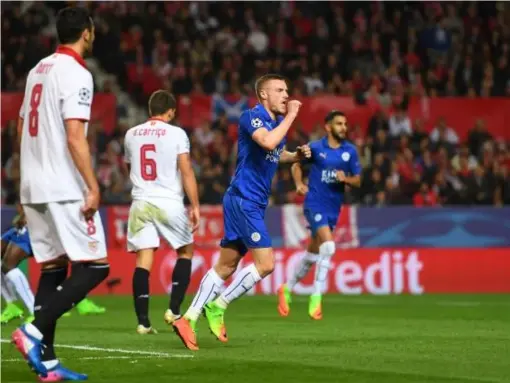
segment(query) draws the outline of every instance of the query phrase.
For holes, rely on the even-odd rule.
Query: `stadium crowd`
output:
[[[510,204],[510,146],[491,137],[482,119],[473,126],[467,142],[459,142],[454,125],[440,120],[430,134],[425,133],[420,120],[411,121],[407,116],[404,101],[408,95],[487,97],[510,96],[510,71],[508,65],[510,45],[510,6],[503,2],[402,3],[275,2],[247,3],[213,2],[88,2],[93,11],[96,31],[94,54],[104,70],[117,76],[118,83],[141,105],[145,104],[149,92],[160,87],[170,90],[178,96],[188,94],[253,94],[254,79],[263,73],[278,72],[290,78],[292,95],[333,94],[351,96],[360,104],[375,98],[382,106],[397,105],[397,113],[388,116],[382,110],[374,115],[368,126],[350,130],[351,138],[358,146],[364,169],[362,188],[349,192],[349,201],[376,206],[391,204],[440,205],[457,204],[490,205]],[[23,91],[25,76],[38,60],[54,50],[56,42],[53,30],[49,27],[55,11],[63,5],[58,2],[8,3],[2,6],[2,92]],[[202,203],[219,204],[234,168],[236,147],[227,134],[228,123],[226,116],[220,115],[217,120],[204,123],[197,127],[184,127],[190,135],[195,169],[198,175]],[[129,127],[119,123],[113,134],[107,134],[98,122],[90,125],[89,136],[98,176],[102,186],[104,204],[129,202],[130,183],[123,161],[123,135]],[[15,151],[15,121],[8,121],[2,132],[2,202],[13,203],[18,195],[19,156]],[[304,197],[296,195],[288,167],[282,167],[274,181],[273,203],[301,202]],[[323,135],[321,124],[310,136],[297,126],[290,135],[288,147],[293,147]],[[107,82],[99,91],[112,91]]]

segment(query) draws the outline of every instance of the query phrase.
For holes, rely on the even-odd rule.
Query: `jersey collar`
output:
[[[56,53],[70,56],[73,58],[81,65],[85,68],[87,68],[86,65],[85,61],[77,52],[70,48],[62,45],[59,45],[57,48]]]
[[[161,118],[156,117],[152,117],[147,120],[149,121],[158,121],[166,123],[168,122],[166,121]]]
[[[323,142],[324,146],[330,149],[340,149],[344,148],[345,144],[345,140],[343,140],[338,148],[332,148],[329,144],[328,137],[327,134],[324,138],[323,136]]]

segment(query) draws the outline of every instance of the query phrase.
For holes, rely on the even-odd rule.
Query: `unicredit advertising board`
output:
[[[418,295],[428,293],[510,293],[510,258],[509,249],[485,249],[353,249],[337,251],[333,258],[327,285],[327,293],[352,295],[367,294],[381,295],[392,294],[407,294]],[[132,278],[135,265],[135,256],[123,250],[112,250],[109,254],[111,265],[110,278],[118,278],[121,282],[109,290],[105,283],[98,287],[94,293],[101,294],[131,294]],[[303,251],[286,249],[275,249],[276,265],[273,274],[260,282],[248,294],[274,294],[279,285],[287,280],[299,259],[304,255]],[[175,252],[171,250],[161,250],[157,254],[151,275],[151,294],[169,293],[171,287],[171,276],[176,259]],[[192,267],[192,278],[188,293],[196,292],[201,279],[207,271],[216,261],[220,251],[207,249],[195,251]],[[310,294],[313,288],[313,271],[296,286],[296,294]],[[32,267],[31,281],[34,286],[39,276],[38,267]],[[251,260],[249,253],[239,266],[238,270]]]

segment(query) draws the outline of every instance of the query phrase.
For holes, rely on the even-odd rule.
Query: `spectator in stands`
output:
[[[436,163],[433,158],[431,152],[428,150],[424,150],[421,155],[417,160],[415,164],[415,169],[420,173],[422,181],[432,184],[434,177],[437,172],[437,167]]]
[[[372,157],[374,157],[378,152],[386,153],[390,152],[392,145],[391,141],[390,140],[387,135],[386,131],[382,129],[381,129],[377,131],[376,137],[372,146]]]
[[[411,120],[407,115],[406,111],[403,107],[399,107],[396,111],[390,118],[388,123],[389,125],[389,132],[391,137],[395,138],[399,137],[404,134],[408,135],[412,135],[412,131]]]
[[[438,203],[438,197],[436,193],[432,190],[430,190],[428,183],[422,183],[419,191],[413,197],[413,202],[414,206],[418,207],[431,206],[436,206]]]
[[[269,39],[266,33],[262,29],[260,25],[256,23],[251,27],[251,31],[249,35],[247,40],[249,44],[254,50],[257,54],[262,55],[267,51],[269,44]]]
[[[204,120],[200,126],[194,130],[194,135],[196,138],[197,143],[201,146],[199,147],[208,148],[213,142],[215,134],[212,130],[211,128],[211,124],[206,120]]]
[[[502,166],[497,182],[497,186],[495,194],[496,194],[496,200],[495,202],[497,206],[506,205],[510,205],[510,167]]]
[[[377,134],[377,131],[381,129],[387,132],[389,131],[389,129],[388,122],[382,109],[378,109],[374,115],[371,119],[369,123],[367,134],[368,137],[372,139],[368,142],[372,142],[375,138]]]
[[[453,204],[460,201],[460,197],[461,193],[455,189],[451,182],[448,182],[443,172],[438,172],[435,177],[434,183],[432,187],[432,191],[434,192],[438,199],[438,203],[442,205],[446,205]],[[463,188],[463,185],[460,187]]]
[[[411,144],[411,148],[415,154],[419,152],[422,145],[422,143],[426,138],[427,140],[428,135],[423,125],[423,121],[420,119],[416,119],[413,126],[413,131],[412,135],[410,139]]]
[[[507,27],[508,3],[409,3],[403,8],[400,3],[343,3],[327,2],[265,3],[261,8],[254,3],[186,2],[155,3],[151,2],[90,2],[83,5],[91,8],[96,26],[94,57],[101,69],[113,75],[115,81],[97,79],[97,91],[126,90],[136,103],[145,105],[148,93],[159,86],[180,95],[198,94],[217,95],[233,94],[242,102],[235,108],[213,105],[216,115],[201,126],[184,127],[191,133],[192,160],[201,184],[201,196],[210,203],[218,203],[230,178],[237,148],[232,144],[240,109],[247,107],[248,96],[253,96],[253,78],[270,71],[282,73],[291,79],[293,96],[324,93],[346,96],[377,110],[367,126],[351,127],[351,136],[360,151],[360,159],[367,167],[365,183],[358,200],[377,206],[396,203],[411,203],[423,183],[430,184],[428,193],[436,192],[440,203],[509,203],[508,178],[510,155],[505,146],[496,145],[482,120],[477,121],[467,140],[467,146],[457,151],[460,140],[454,128],[439,120],[429,137],[426,115],[428,97],[477,97],[510,96],[509,43]],[[55,49],[56,41],[51,23],[59,2],[14,3],[2,3],[2,91],[23,91],[27,69]],[[122,165],[122,128],[108,135],[98,123],[91,121],[89,139],[106,201],[128,200],[126,173]],[[15,121],[4,121],[7,125],[2,132],[2,197],[8,201],[16,196]],[[319,122],[307,138],[303,129],[293,129],[287,145],[318,139],[324,135],[323,123]],[[276,202],[296,200],[283,173],[275,178]],[[422,98],[423,119],[412,122],[406,114],[410,97]],[[390,120],[384,114],[393,110]]]
[[[469,201],[471,204],[480,205],[489,205],[493,203],[493,191],[490,190],[489,182],[487,178],[485,169],[481,166],[477,166],[474,171],[473,174],[468,181],[468,189],[470,190]]]
[[[473,129],[469,133],[468,142],[469,148],[471,153],[477,157],[481,154],[481,149],[484,143],[493,139],[491,135],[487,130],[484,120],[477,120]]]
[[[227,134],[229,133],[229,128],[230,124],[229,124],[227,116],[224,110],[220,110],[222,111],[219,111],[217,119],[213,122],[212,126],[212,130],[215,131],[220,131]]]
[[[452,145],[457,145],[459,142],[459,138],[454,129],[448,126],[444,117],[440,117],[435,128],[432,131],[430,135],[431,141],[435,143],[446,143]]]
[[[458,172],[463,173],[463,175],[467,175],[469,173],[478,166],[478,162],[475,156],[469,153],[469,149],[466,145],[462,145],[457,152],[457,153],[452,159],[451,163],[453,168]]]

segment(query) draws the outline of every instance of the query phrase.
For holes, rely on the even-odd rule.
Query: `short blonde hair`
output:
[[[277,74],[266,74],[257,79],[255,83],[255,91],[258,99],[260,100],[260,93],[264,84],[269,81],[272,80],[281,80],[285,82],[288,86],[288,82],[287,78],[281,75]]]

